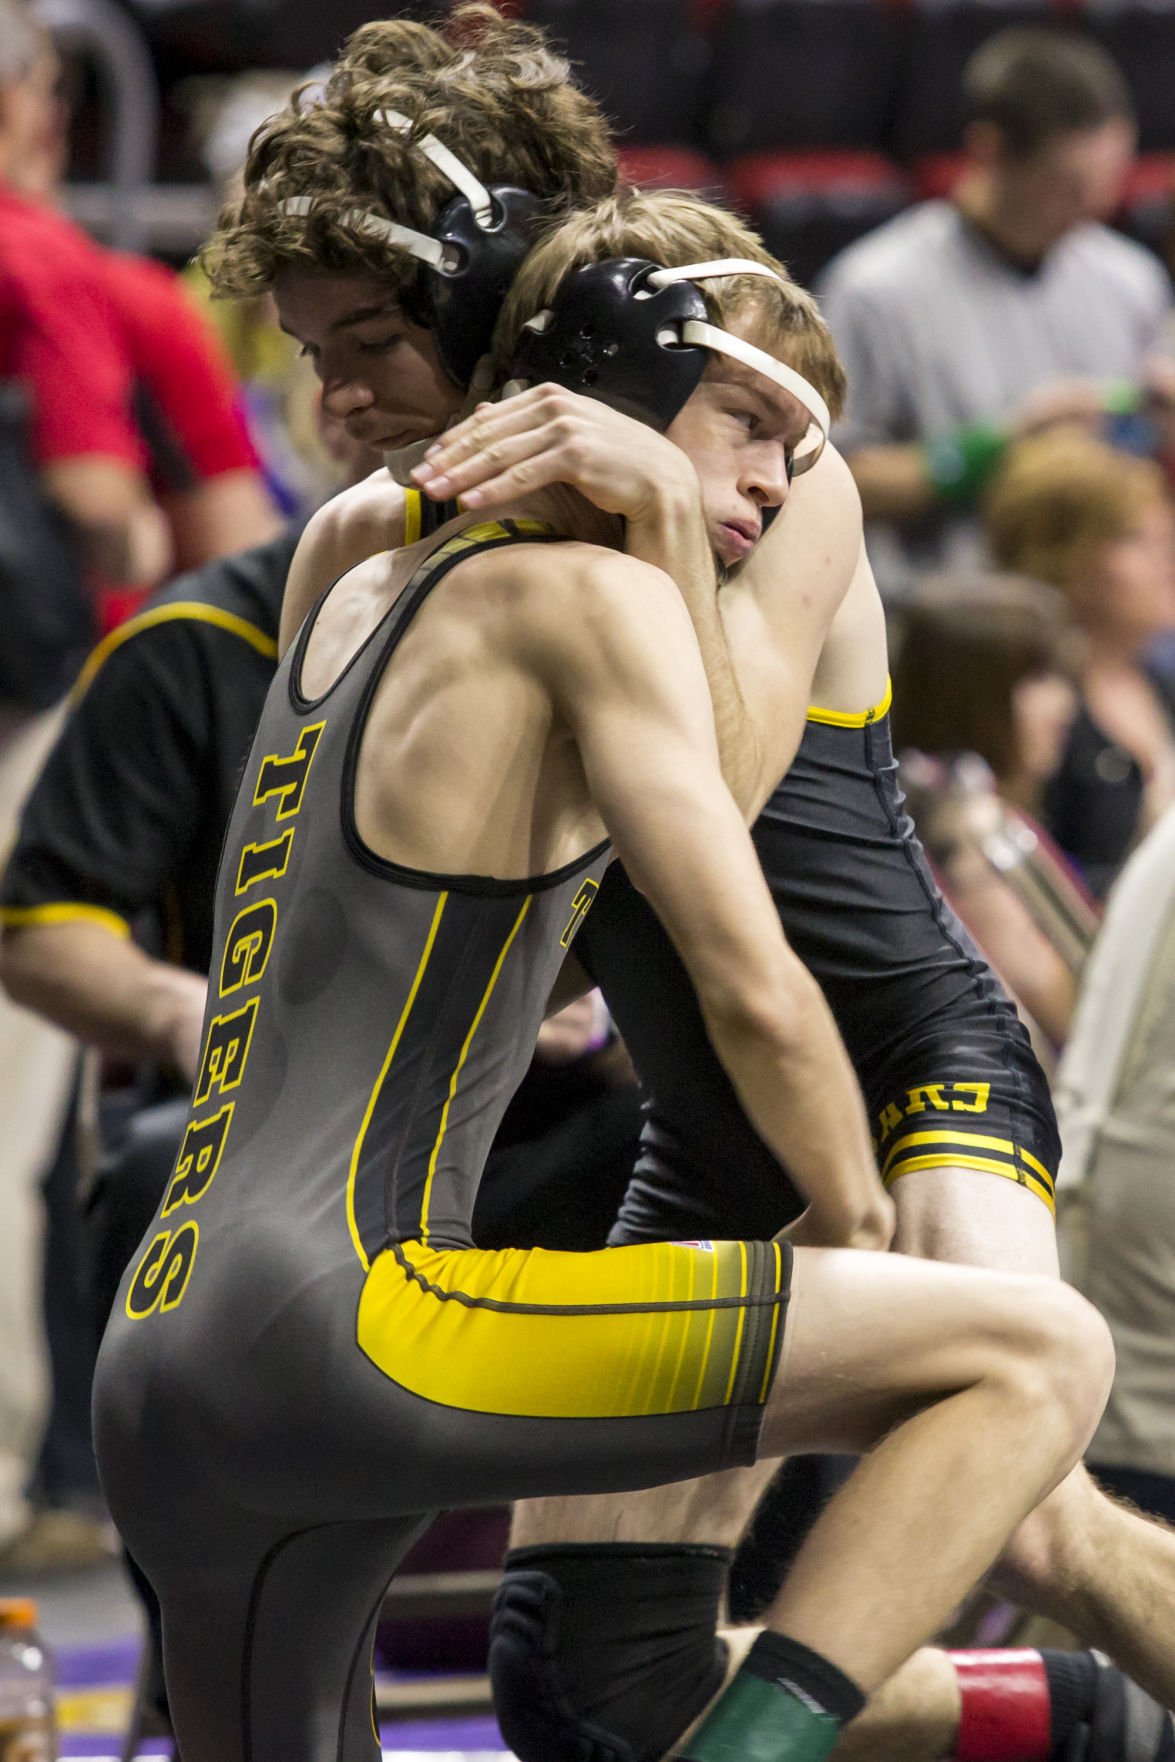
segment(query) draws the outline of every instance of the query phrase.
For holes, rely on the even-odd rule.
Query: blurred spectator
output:
[[[131,415],[145,449],[151,492],[166,521],[169,566],[180,571],[264,541],[278,532],[279,519],[259,475],[232,369],[214,334],[174,271],[147,259],[94,246],[96,267],[103,279],[113,321],[118,327],[132,379]],[[15,83],[16,112],[21,118],[21,141],[14,144],[6,175],[12,187],[31,201],[51,206],[59,199],[69,113],[58,95],[61,67],[50,37],[40,33],[36,58],[25,77]],[[129,606],[121,595],[103,618],[108,628]],[[13,7],[19,0],[0,0],[0,6]]]
[[[1135,144],[1131,96],[1114,62],[1092,41],[1048,30],[1014,28],[993,35],[972,58],[965,72],[965,164],[951,200],[925,201],[845,250],[827,270],[822,301],[850,380],[848,410],[837,438],[859,483],[867,516],[882,523],[874,566],[892,581],[918,563],[970,562],[977,553],[975,527],[968,515],[1010,437],[1068,417],[1097,418],[1107,405],[1131,399],[1148,374],[1148,358],[1165,347],[1172,295],[1166,272],[1150,252],[1099,224],[1117,208]]]
[[[1058,1076],[1057,1103],[1065,1150],[1058,1193],[1066,1276],[1079,1284],[1110,1322],[1117,1355],[1115,1385],[1087,1457],[1092,1471],[1108,1490],[1170,1521],[1175,1521],[1175,1264],[1175,895],[1175,810],[1169,810],[1130,860],[1112,892],[1102,930],[1084,976],[1074,1029]]]
[[[1076,995],[1076,979],[1096,923],[1092,908],[1031,817],[1060,761],[1078,704],[1072,675],[1072,647],[1061,597],[1014,577],[943,577],[922,585],[905,605],[894,679],[893,725],[915,818],[951,903],[1021,1005],[1054,1048],[1065,1040]]]
[[[1118,453],[1085,432],[1064,428],[1017,445],[992,487],[985,512],[990,549],[1001,566],[1064,590],[1073,621],[1085,636],[1080,678],[1082,702],[1061,767],[1044,792],[1041,814],[1057,842],[1078,864],[1093,890],[1103,896],[1134,842],[1175,798],[1175,694],[1169,674],[1159,679],[1147,667],[1156,638],[1175,630],[1175,522],[1164,476],[1155,463]]]

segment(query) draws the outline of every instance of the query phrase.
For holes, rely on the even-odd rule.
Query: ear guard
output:
[[[805,378],[766,352],[711,323],[697,280],[751,274],[779,282],[773,270],[752,260],[726,259],[669,269],[642,259],[612,259],[579,268],[563,280],[550,307],[535,315],[522,329],[507,393],[520,388],[518,382],[550,381],[595,398],[663,432],[701,382],[711,351],[732,357],[790,393],[810,415],[809,428],[789,460],[790,476],[798,476],[817,462],[827,438],[831,417],[824,399]]]
[[[412,143],[459,192],[441,211],[427,235],[373,212],[355,208],[344,214],[344,223],[410,254],[420,263],[415,287],[403,299],[410,317],[434,331],[441,363],[449,377],[462,388],[469,386],[478,360],[489,351],[497,318],[517,270],[533,244],[547,205],[532,193],[510,186],[487,186],[435,136],[427,133]],[[374,119],[406,136],[414,126],[411,119],[395,111],[380,111]],[[286,214],[305,216],[313,212],[313,197],[292,197],[283,204]]]

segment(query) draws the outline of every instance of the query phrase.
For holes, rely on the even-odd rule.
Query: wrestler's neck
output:
[[[493,518],[524,518],[542,521],[564,537],[618,551],[624,549],[624,522],[620,517],[601,511],[570,486],[554,484],[518,500],[508,508],[494,510]]]

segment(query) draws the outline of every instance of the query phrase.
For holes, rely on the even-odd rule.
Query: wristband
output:
[[[927,441],[923,450],[928,478],[940,502],[951,507],[971,507],[1006,452],[1010,438],[1002,428],[990,423],[976,423],[963,426]]]

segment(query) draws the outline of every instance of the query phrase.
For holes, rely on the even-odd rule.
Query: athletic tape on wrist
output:
[[[953,1762],[1049,1762],[1051,1702],[1044,1662],[1038,1650],[1022,1649],[961,1651],[948,1653],[958,1680],[961,1696],[961,1713]]]

